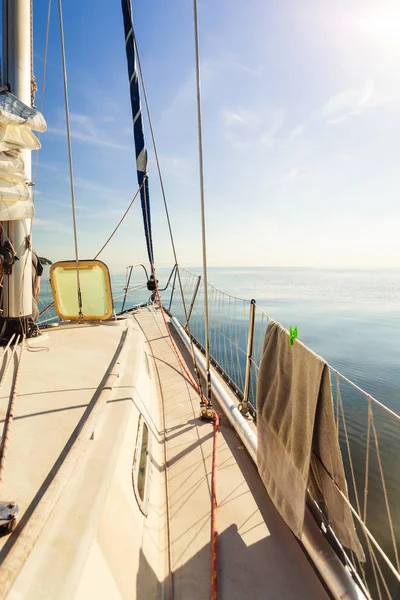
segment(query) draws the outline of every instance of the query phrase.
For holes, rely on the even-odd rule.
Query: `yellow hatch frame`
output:
[[[79,260],[79,267],[81,294],[82,296],[83,318],[79,315],[77,295],[77,288],[76,271],[77,265],[75,260],[68,261],[60,261],[53,264],[50,269],[50,280],[53,296],[55,310],[60,319],[64,320],[79,321],[100,321],[109,319],[113,311],[113,304],[110,275],[108,268],[102,261],[96,260]],[[105,297],[106,311],[102,314],[90,314],[85,308],[85,295],[88,296],[89,292],[87,285],[90,284],[83,275],[88,271],[96,268],[100,268],[103,274],[103,280],[99,280],[103,284],[97,293]],[[75,278],[69,280],[69,290],[62,289],[63,282],[57,277],[57,273],[60,273],[60,268],[62,272],[69,271],[75,272]],[[65,311],[63,307],[67,302],[75,304],[76,298],[76,310]],[[90,289],[91,297],[95,299],[96,289]],[[94,283],[97,284],[100,282],[95,280]]]

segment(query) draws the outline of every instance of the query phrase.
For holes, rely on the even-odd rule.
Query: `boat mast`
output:
[[[31,63],[32,59],[31,28],[31,0],[3,0],[3,20],[2,24],[3,50],[2,70],[3,76],[3,85],[8,84],[10,91],[27,105],[31,107]],[[4,229],[2,243],[6,242],[8,237],[14,248],[18,258],[12,266],[12,271],[10,275],[5,275],[3,279],[3,316],[7,319],[14,319],[28,316],[32,314],[32,256],[30,244],[32,223],[32,219],[22,219],[2,223]],[[22,153],[27,181],[31,182],[31,152],[25,149]]]

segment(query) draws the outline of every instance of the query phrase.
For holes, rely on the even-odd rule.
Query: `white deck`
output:
[[[0,500],[17,500],[21,510],[18,527],[11,535],[0,539],[0,598],[131,598],[210,599],[211,563],[210,538],[210,480],[213,426],[199,420],[199,399],[180,370],[159,310],[143,309],[122,321],[96,326],[65,326],[50,330],[30,345],[49,348],[40,352],[24,351],[8,454]],[[269,500],[255,468],[227,421],[220,415],[217,477],[219,550],[218,557],[219,598],[323,599],[328,597],[307,558]],[[147,518],[140,512],[132,487],[132,468],[139,414],[143,414],[151,432],[150,493]],[[1,419],[6,413],[12,372],[8,375],[0,399]],[[149,377],[144,365],[144,351],[153,358]]]

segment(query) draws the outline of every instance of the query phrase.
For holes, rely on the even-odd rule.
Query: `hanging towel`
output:
[[[305,512],[306,492],[309,487],[315,500],[324,500],[329,520],[336,535],[344,546],[353,550],[360,560],[366,560],[356,532],[351,512],[335,486],[348,498],[346,481],[334,418],[329,368],[325,361],[297,340],[290,346],[288,332],[278,323],[271,321],[266,331],[257,387],[257,462],[260,475],[268,492],[278,511],[296,536],[301,539]]]

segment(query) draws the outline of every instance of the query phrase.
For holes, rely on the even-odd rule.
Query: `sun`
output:
[[[390,44],[394,42],[399,45],[400,33],[400,1],[384,3],[383,2],[376,6],[358,20],[359,27],[363,33],[374,38],[381,42]]]

